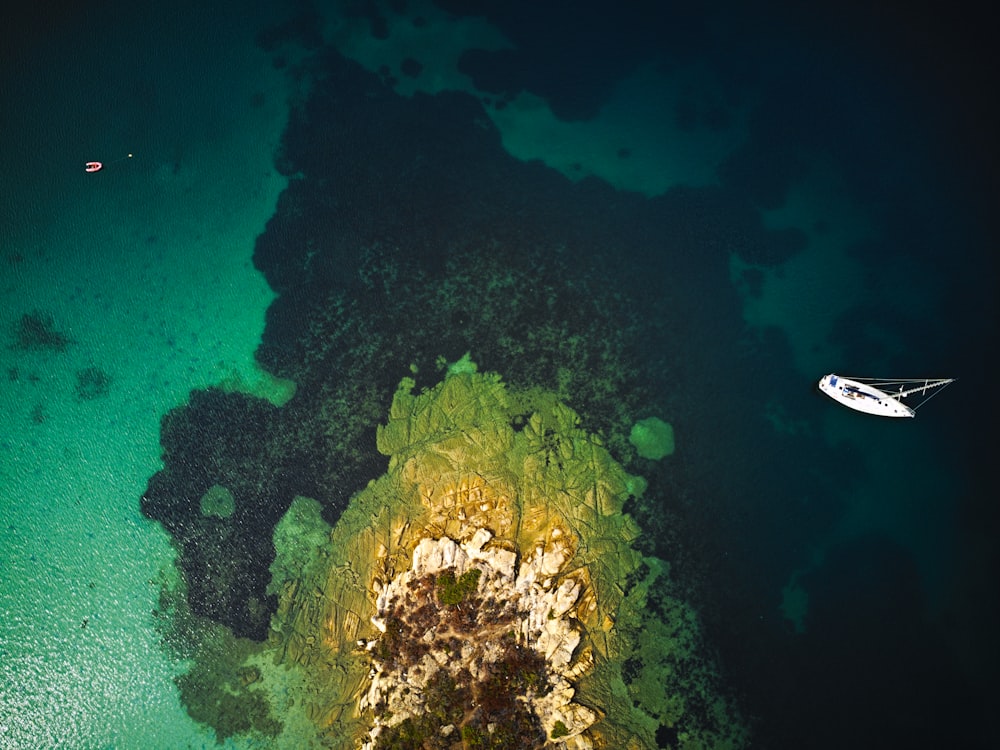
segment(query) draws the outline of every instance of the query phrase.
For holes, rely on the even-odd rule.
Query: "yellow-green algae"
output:
[[[370,655],[359,645],[380,635],[371,622],[378,590],[410,566],[413,551],[422,538],[468,540],[479,527],[491,531],[494,543],[524,556],[541,547],[564,557],[553,584],[568,575],[583,586],[574,611],[583,637],[573,656],[575,702],[594,708],[600,718],[586,733],[595,748],[657,748],[656,733],[661,724],[675,728],[677,747],[740,747],[747,736],[731,705],[713,692],[713,673],[699,655],[697,617],[681,601],[670,598],[665,622],[646,608],[650,588],[666,579],[666,563],[641,556],[632,546],[640,531],[622,509],[626,499],[646,486],[616,463],[597,437],[582,430],[576,413],[545,391],[515,392],[505,387],[499,376],[462,368],[425,393],[414,393],[414,381],[404,378],[394,397],[387,423],[377,430],[377,448],[389,458],[388,471],[357,494],[329,534],[315,502],[298,498],[276,530],[272,590],[280,598],[268,641],[242,665],[257,670],[259,685],[272,693],[271,706],[285,724],[274,746],[357,748],[373,723],[373,715],[357,710],[370,679]],[[545,747],[564,747],[563,739],[550,737]],[[699,712],[686,711],[689,699],[697,700]],[[629,662],[628,684],[622,673]]]

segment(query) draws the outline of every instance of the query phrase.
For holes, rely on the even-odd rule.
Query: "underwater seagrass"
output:
[[[454,369],[435,387],[415,394],[413,380],[404,379],[395,394],[387,423],[377,429],[377,449],[389,458],[388,471],[356,495],[333,529],[321,521],[318,502],[298,497],[274,532],[276,554],[269,591],[280,595],[268,640],[241,666],[255,677],[245,692],[259,702],[264,695],[283,724],[276,746],[367,748],[658,748],[666,736],[675,747],[738,747],[745,732],[732,707],[714,692],[711,668],[697,656],[697,621],[690,609],[663,592],[666,564],[640,555],[631,545],[641,531],[621,509],[628,497],[642,493],[646,483],[617,464],[597,437],[580,429],[578,415],[545,391],[514,392],[496,374],[481,374],[468,366]],[[669,611],[669,623],[646,606],[655,588],[659,611]]]

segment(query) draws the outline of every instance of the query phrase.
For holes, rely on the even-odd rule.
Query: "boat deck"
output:
[[[823,377],[818,384],[819,389],[829,397],[847,407],[857,411],[880,416],[906,418],[915,416],[915,411],[892,396],[868,384],[842,377],[832,373]]]

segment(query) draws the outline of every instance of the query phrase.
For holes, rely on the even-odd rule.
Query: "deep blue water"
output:
[[[989,432],[996,416],[989,380],[996,334],[997,103],[987,25],[976,13],[761,4],[439,2],[426,5],[402,1],[266,8],[49,9],[33,11],[18,34],[5,30],[2,119],[8,168],[3,176],[4,474],[11,484],[25,462],[84,459],[43,447],[58,439],[58,373],[66,372],[66,408],[97,410],[71,422],[80,440],[141,442],[152,457],[160,448],[104,390],[133,402],[152,388],[172,395],[142,409],[150,425],[186,402],[159,426],[166,472],[152,464],[120,514],[135,526],[140,509],[184,544],[194,545],[179,499],[222,471],[258,502],[226,548],[234,571],[248,559],[262,565],[201,604],[204,613],[254,637],[267,623],[246,617],[245,598],[262,586],[273,523],[295,493],[321,498],[333,520],[356,489],[383,470],[369,440],[380,412],[363,409],[388,397],[411,363],[471,356],[512,383],[554,386],[560,366],[577,369],[568,398],[592,430],[615,431],[615,399],[582,376],[609,377],[630,420],[658,413],[676,428],[677,452],[661,462],[630,465],[652,482],[646,502],[630,508],[645,529],[644,550],[664,557],[698,609],[724,683],[752,720],[757,747],[988,747],[998,661],[997,536]],[[247,345],[264,368],[300,386],[287,409],[202,390],[214,380],[195,371],[225,357],[217,322],[196,297],[245,283],[226,267],[186,280],[223,246],[274,293],[254,292]],[[880,420],[846,411],[814,391],[815,380],[831,370],[854,375],[958,378],[909,420]],[[245,221],[250,240],[236,249],[208,210],[228,183],[259,197],[250,175],[261,160],[288,181],[276,205]],[[14,491],[3,489],[5,619],[30,617],[31,605],[19,598],[27,553]],[[320,449],[345,450],[311,421],[320,403],[359,399],[350,468],[325,468]],[[117,309],[81,268],[143,286],[143,308]],[[248,155],[243,127],[288,110],[281,138]],[[565,326],[566,338],[512,346],[541,316]],[[121,246],[84,242],[81,216],[121,229]],[[240,69],[251,40],[274,73],[271,89]],[[506,266],[518,283],[508,295],[474,287]],[[143,368],[190,357],[188,372],[159,377]],[[85,731],[85,746],[127,747],[132,740]],[[28,323],[63,331],[67,340],[23,337]],[[83,183],[82,162],[103,159],[102,183]],[[7,682],[0,715],[22,710]],[[67,360],[76,346],[119,355]],[[187,576],[208,576],[189,545]],[[129,344],[102,346],[101,331],[117,331]],[[570,335],[582,337],[583,359],[567,353]],[[90,366],[111,372],[110,387],[86,373]],[[208,152],[227,156],[206,176]],[[155,308],[186,299],[174,316]],[[612,334],[613,346],[586,337]],[[150,728],[159,743],[170,728]],[[17,748],[26,735],[5,732]]]

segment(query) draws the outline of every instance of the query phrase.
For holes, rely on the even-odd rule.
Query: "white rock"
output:
[[[553,605],[553,617],[562,617],[576,602],[579,596],[581,589],[580,584],[571,579],[566,579],[559,587],[555,594],[555,599]]]
[[[474,559],[478,559],[484,545],[489,542],[492,537],[491,531],[480,527],[475,533],[471,539],[463,545],[467,553]]]
[[[494,551],[492,566],[506,579],[511,581],[514,577],[514,567],[516,563],[517,557],[514,551],[503,549],[498,549]]]
[[[566,560],[566,551],[563,545],[559,543],[553,543],[550,548],[546,550],[540,562],[540,569],[543,574],[547,576],[553,576],[557,574],[563,566]]]

